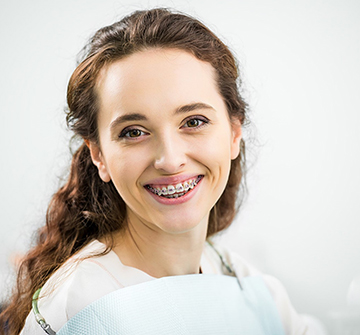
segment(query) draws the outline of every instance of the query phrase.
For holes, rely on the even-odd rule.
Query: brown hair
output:
[[[190,52],[200,60],[210,63],[216,71],[218,89],[226,104],[230,119],[238,119],[243,125],[246,118],[246,105],[239,92],[240,81],[236,60],[227,47],[207,27],[192,17],[165,9],[155,9],[135,12],[116,23],[98,30],[84,49],[85,56],[70,78],[67,95],[68,108],[67,117],[68,126],[78,137],[98,143],[97,122],[97,103],[94,87],[100,70],[109,63],[144,49],[153,48],[174,48]],[[16,289],[8,306],[1,315],[0,324],[7,328],[7,334],[17,334],[22,329],[25,319],[31,308],[31,297],[68,258],[92,240],[108,236],[122,228],[126,214],[126,206],[111,181],[107,184],[100,179],[97,169],[92,163],[88,147],[83,142],[74,154],[68,179],[64,186],[54,195],[47,210],[46,225],[39,230],[36,246],[26,255],[19,269]],[[208,237],[228,227],[234,218],[242,198],[239,189],[245,168],[244,143],[242,139],[240,154],[231,164],[230,175],[225,189],[219,200],[211,210],[208,229]]]

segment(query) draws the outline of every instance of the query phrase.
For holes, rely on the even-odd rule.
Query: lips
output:
[[[154,194],[160,197],[164,197],[169,199],[174,198],[178,198],[183,196],[189,192],[196,187],[196,186],[199,182],[204,176],[202,175],[198,175],[197,177],[191,178],[180,183],[164,185],[165,184],[149,184],[145,185],[146,188]]]

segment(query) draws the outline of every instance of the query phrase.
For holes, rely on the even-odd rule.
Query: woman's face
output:
[[[110,64],[101,71],[97,82],[96,91],[99,101],[98,124],[100,147],[91,142],[90,146],[93,162],[98,167],[100,177],[106,182],[112,181],[127,207],[128,221],[134,225],[145,225],[153,230],[174,234],[186,232],[200,226],[206,230],[209,213],[225,188],[229,174],[231,159],[236,158],[239,153],[239,143],[241,136],[241,127],[239,121],[231,126],[225,104],[217,89],[214,70],[210,64],[199,60],[189,53],[172,49],[153,49],[139,52]]]

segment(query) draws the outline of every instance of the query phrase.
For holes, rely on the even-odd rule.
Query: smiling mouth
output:
[[[150,185],[145,185],[146,188],[156,195],[160,197],[168,198],[169,199],[174,198],[178,198],[183,196],[189,192],[197,186],[197,185],[204,176],[205,175],[200,175],[195,178],[191,179],[190,179],[182,183],[179,183],[175,185],[169,185],[161,187],[153,187]]]

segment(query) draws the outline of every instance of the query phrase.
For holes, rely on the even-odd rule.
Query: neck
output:
[[[200,261],[206,236],[208,218],[206,216],[205,223],[201,223],[189,231],[180,233],[171,233],[150,227],[144,223],[128,220],[127,228],[115,236],[115,246],[113,250],[118,256],[124,265],[131,266],[139,269],[154,277],[159,278],[166,276],[193,274],[199,273],[200,265]]]

